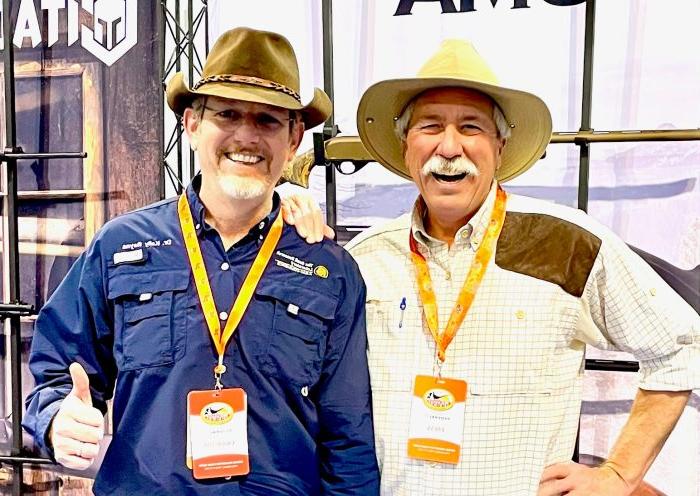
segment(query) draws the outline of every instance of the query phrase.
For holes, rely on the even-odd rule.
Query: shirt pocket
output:
[[[189,271],[168,271],[170,272],[119,273],[112,276],[109,281],[109,299],[113,301],[115,312],[115,353],[120,369],[124,371],[171,364],[184,355],[186,335],[186,291],[190,282]]]
[[[468,367],[472,367],[472,373],[466,374],[470,377],[469,393],[478,396],[547,396],[551,394],[553,385],[561,374],[568,376],[566,369],[558,369],[554,353],[559,325],[537,306],[517,304],[515,305],[503,305],[497,308],[480,309],[475,312],[473,324],[468,330],[473,343],[479,343],[468,360]],[[573,373],[578,369],[575,362]]]
[[[418,346],[422,345],[419,338],[422,331],[422,313],[415,301],[410,301],[402,297],[391,300],[380,300],[376,298],[368,297],[366,304],[368,343],[368,361],[370,372],[372,389],[378,391],[411,391],[417,370]]]
[[[338,301],[336,297],[303,287],[284,284],[268,284],[257,288],[256,292],[258,296],[272,301],[274,307],[272,326],[261,357],[261,367],[264,372],[287,382],[302,386],[314,385],[319,379],[326,347],[328,329],[334,317]]]

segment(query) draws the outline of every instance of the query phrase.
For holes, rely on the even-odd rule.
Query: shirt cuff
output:
[[[696,389],[700,389],[700,334],[690,334],[676,353],[664,357],[640,361],[640,377],[639,388],[647,390],[672,391],[684,391]],[[677,338],[680,340],[684,336]]]
[[[49,429],[53,420],[61,405],[62,400],[58,400],[46,406],[41,413],[41,415],[37,421],[37,434],[35,437],[35,441],[41,453],[50,457],[52,461],[55,461],[53,449],[49,437]]]

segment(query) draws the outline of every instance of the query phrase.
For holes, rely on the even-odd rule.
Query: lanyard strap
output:
[[[228,343],[244,314],[260,279],[281,237],[283,226],[282,215],[278,214],[265,239],[249,271],[235,300],[222,333],[219,317],[214,300],[187,198],[183,192],[178,201],[178,214],[190,265],[194,278],[202,310],[219,358],[215,373],[218,379],[225,371],[223,364],[223,356]]]
[[[495,203],[488,227],[480,246],[477,251],[466,279],[451,313],[448,323],[443,332],[439,334],[438,312],[436,298],[431,279],[428,265],[424,256],[420,253],[412,230],[410,231],[409,240],[412,261],[414,265],[419,294],[427,324],[437,345],[438,358],[441,363],[445,361],[446,351],[457,332],[471,306],[495,249],[495,244],[502,228],[505,217],[507,197],[505,191],[498,186]]]

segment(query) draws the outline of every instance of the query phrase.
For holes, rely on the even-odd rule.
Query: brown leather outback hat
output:
[[[315,88],[313,98],[307,105],[303,105],[299,94],[300,84],[297,60],[292,46],[286,38],[278,34],[241,27],[224,32],[213,46],[206,60],[202,73],[202,78],[190,89],[185,82],[183,73],[179,72],[173,76],[167,84],[166,93],[168,105],[177,115],[182,115],[196,96],[213,96],[271,105],[299,112],[307,130],[325,121],[332,111],[332,105],[328,96],[320,88]]]

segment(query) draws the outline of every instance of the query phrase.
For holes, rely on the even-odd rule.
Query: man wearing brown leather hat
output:
[[[346,246],[359,265],[367,285],[366,310],[377,451],[382,473],[382,495],[628,495],[636,489],[682,412],[691,389],[700,387],[700,321],[696,313],[617,237],[580,211],[507,193],[499,185],[528,169],[541,157],[552,133],[551,114],[537,96],[502,86],[470,43],[449,39],[423,67],[417,77],[378,82],[365,92],[358,107],[358,129],[364,145],[375,159],[391,171],[416,183],[420,194],[411,213],[362,233]],[[628,422],[604,465],[592,469],[571,462],[578,426],[586,345],[633,353],[640,363],[640,387]]]
[[[279,196],[273,191],[287,162],[293,157],[305,130],[326,120],[332,108],[327,95],[317,88],[310,103],[301,103],[297,61],[290,43],[278,34],[241,28],[224,33],[212,48],[199,81],[190,89],[179,73],[167,85],[167,102],[181,118],[202,170],[180,198],[156,203],[108,222],[42,310],[36,323],[30,366],[38,384],[28,398],[25,425],[40,447],[62,464],[79,470],[89,466],[97,454],[107,399],[114,398],[114,434],[93,488],[96,494],[301,495],[319,494],[370,495],[378,493],[378,472],[374,448],[365,331],[365,287],[355,262],[330,239],[311,246],[282,220]]]

